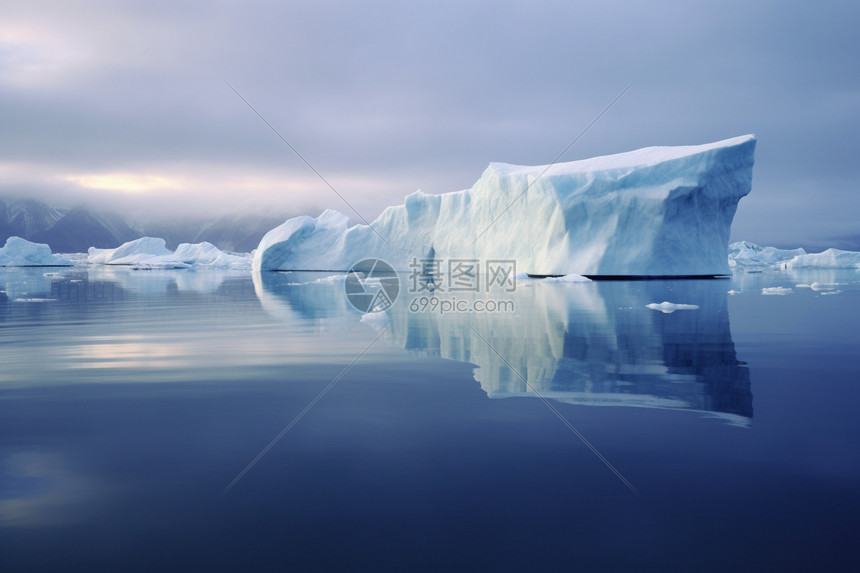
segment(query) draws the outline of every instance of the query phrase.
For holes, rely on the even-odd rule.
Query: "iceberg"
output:
[[[0,267],[30,267],[53,266],[72,266],[72,262],[64,258],[52,254],[51,248],[47,244],[34,243],[13,235],[7,239],[4,247],[0,248]]]
[[[830,268],[834,269],[845,268],[851,268],[860,269],[860,252],[839,250],[839,249],[830,248],[820,253],[800,254],[787,261],[783,262],[781,266],[786,269],[815,269]]]
[[[386,208],[371,225],[350,225],[347,216],[329,209],[316,218],[305,216],[293,218],[265,234],[256,250],[253,262],[254,270],[347,270],[359,260],[379,257],[401,271],[408,271],[415,260],[475,259],[516,261],[517,270],[536,275],[561,276],[576,274],[587,276],[711,276],[728,274],[727,248],[731,225],[739,200],[750,192],[756,139],[750,135],[698,146],[652,147],[626,153],[533,168],[492,162],[471,189],[439,195],[416,192],[406,197],[403,205]]]
[[[87,262],[91,264],[124,265],[144,269],[179,269],[200,267],[239,270],[249,270],[251,266],[251,255],[223,252],[209,242],[191,244],[187,243],[180,244],[175,252],[167,249],[165,240],[160,238],[145,237],[125,243],[116,249],[101,249],[89,247]]]
[[[819,253],[809,253],[802,248],[790,249],[779,249],[772,247],[764,247],[745,241],[730,244],[728,257],[730,267],[735,268],[741,267],[750,268],[773,267],[785,270],[798,269],[851,269],[860,268],[860,252],[842,250],[831,248]]]
[[[800,255],[806,255],[807,253],[803,248],[789,249],[779,249],[772,247],[762,247],[756,244],[745,241],[741,241],[730,244],[728,254],[729,266],[733,268],[740,267],[752,268],[769,267],[791,259]]]

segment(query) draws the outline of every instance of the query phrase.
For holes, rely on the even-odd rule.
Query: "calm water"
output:
[[[860,553],[860,366],[860,272],[740,274],[730,281],[611,282],[563,285],[521,281],[515,292],[493,296],[514,303],[514,311],[448,313],[411,311],[405,290],[384,319],[365,321],[348,305],[340,282],[309,274],[271,273],[254,278],[242,273],[75,269],[0,269],[0,548],[1,571],[556,571],[855,570]],[[334,379],[336,383],[253,466],[247,467]],[[665,314],[645,307],[666,300],[700,307]],[[791,288],[786,295],[763,296],[765,286]]]

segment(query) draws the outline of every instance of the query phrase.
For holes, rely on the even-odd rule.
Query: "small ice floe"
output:
[[[361,315],[360,322],[367,324],[376,330],[381,331],[387,328],[390,324],[390,320],[386,312],[372,312]]]
[[[699,309],[699,305],[685,304],[673,303],[665,301],[661,303],[651,303],[646,306],[647,308],[660,311],[664,313],[671,313],[677,310],[695,310]]]
[[[728,293],[730,295],[734,295],[741,294],[741,291],[740,291],[733,289],[731,290],[729,290]]]
[[[569,274],[564,276],[556,277],[549,277],[542,279],[542,283],[557,284],[564,284],[581,283],[592,282],[590,278],[577,274]]]
[[[810,284],[796,284],[795,287],[798,288],[808,288],[812,290],[817,292],[826,291],[832,291],[837,290],[836,286],[837,287],[842,285],[844,283],[824,283],[814,282]],[[826,294],[826,292],[822,292],[822,294]]]
[[[787,287],[766,287],[762,289],[762,295],[786,295],[792,293],[792,289]]]
[[[13,302],[30,303],[37,303],[52,302],[56,302],[57,299],[51,298],[16,298]]]
[[[317,279],[307,284],[312,284],[335,283],[342,282],[346,279],[346,274],[339,274]],[[373,280],[371,279],[365,279],[368,280]]]

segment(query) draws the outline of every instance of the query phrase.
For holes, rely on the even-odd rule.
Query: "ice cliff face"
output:
[[[408,270],[413,259],[516,259],[517,270],[535,274],[630,275],[715,275],[728,273],[727,250],[731,223],[740,198],[750,193],[755,139],[750,135],[699,146],[645,148],[637,151],[549,166],[528,167],[492,163],[470,190],[430,196],[419,192],[407,196],[404,205],[388,208],[370,225],[349,226],[347,217],[330,209],[317,218],[294,217],[265,235],[254,255],[255,270],[345,270],[361,259],[372,257],[385,259],[398,270]]]

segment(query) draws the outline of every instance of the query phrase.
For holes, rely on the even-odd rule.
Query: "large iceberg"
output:
[[[168,249],[163,238],[144,237],[125,243],[116,249],[99,249],[92,246],[88,252],[87,262],[91,264],[121,265],[153,269],[176,269],[200,267],[241,270],[249,270],[251,263],[250,255],[224,252],[208,242],[192,244],[184,243],[179,245],[175,252]]]
[[[50,247],[46,244],[34,243],[13,235],[7,239],[4,247],[0,249],[0,267],[28,267],[51,266],[71,266],[72,262],[64,258],[52,254]]]
[[[709,276],[728,274],[727,250],[730,227],[739,199],[750,192],[756,137],[749,135],[704,145],[676,147],[652,147],[621,154],[547,166],[529,167],[492,163],[471,189],[440,195],[417,193],[407,196],[403,205],[388,208],[370,225],[349,225],[348,217],[331,209],[316,218],[305,216],[290,219],[264,236],[254,256],[255,270],[346,270],[359,260],[372,257],[387,260],[395,269],[406,271],[415,259],[445,259],[516,260],[517,270],[539,275],[636,276]]]

